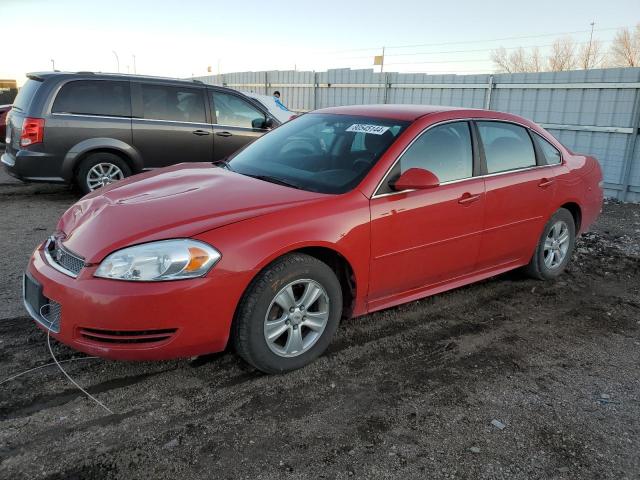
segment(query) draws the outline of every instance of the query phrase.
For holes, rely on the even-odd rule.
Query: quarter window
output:
[[[265,120],[265,115],[260,111],[238,96],[218,91],[211,91],[212,110],[215,111],[216,123],[223,125],[230,126],[250,128],[263,128],[263,124]]]
[[[199,123],[206,123],[204,98],[202,89],[196,89],[161,85],[147,84],[141,84],[143,111],[143,115],[145,119],[151,119]]]
[[[525,128],[513,124],[501,122],[476,122],[484,148],[488,174],[530,167],[536,165],[535,153],[531,139]]]
[[[535,137],[539,147],[543,155],[546,164],[550,165],[555,164],[559,164],[561,161],[561,154],[556,147],[555,147],[541,136],[536,134]]]
[[[53,104],[52,113],[63,113],[127,117],[131,117],[131,107],[129,83],[120,81],[77,80],[66,83],[60,90]]]

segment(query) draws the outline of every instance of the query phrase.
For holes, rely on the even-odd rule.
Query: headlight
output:
[[[176,280],[204,276],[222,256],[216,249],[202,242],[186,239],[178,239],[153,242],[122,249],[107,256],[101,263],[94,275],[98,277],[121,280],[140,281],[155,281]]]

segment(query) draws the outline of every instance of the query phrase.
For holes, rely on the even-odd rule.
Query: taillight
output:
[[[43,141],[45,120],[38,118],[26,118],[23,123],[22,130],[20,137],[20,146],[24,147],[39,143]]]

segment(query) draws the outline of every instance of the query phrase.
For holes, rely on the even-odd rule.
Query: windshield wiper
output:
[[[221,167],[231,171],[234,171],[231,167],[229,163],[226,159],[221,159],[219,160],[213,161],[212,164],[217,166],[221,166]]]
[[[278,178],[267,175],[263,175],[245,174],[247,176],[261,180],[276,184],[293,188],[298,189],[304,190],[303,188],[297,185]]]

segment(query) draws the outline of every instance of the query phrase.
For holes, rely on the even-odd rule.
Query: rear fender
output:
[[[79,161],[92,151],[112,151],[121,155],[128,161],[134,173],[142,171],[143,167],[143,161],[141,156],[137,149],[130,145],[120,140],[109,138],[101,138],[97,137],[84,140],[73,146],[64,157],[62,168],[62,176],[67,181],[72,181]]]

